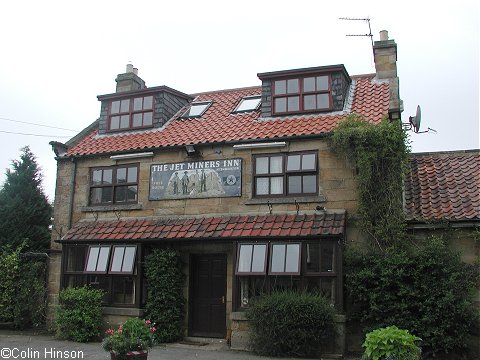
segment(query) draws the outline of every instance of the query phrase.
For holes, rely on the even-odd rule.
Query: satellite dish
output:
[[[409,117],[409,121],[414,130],[415,133],[418,133],[420,129],[421,119],[421,109],[419,105],[417,107],[416,116],[412,117],[412,116]]]

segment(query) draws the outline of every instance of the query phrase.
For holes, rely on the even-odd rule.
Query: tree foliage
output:
[[[43,191],[42,184],[42,175],[34,155],[30,150],[28,146],[21,149],[21,153],[20,160],[16,160],[12,161],[12,169],[7,169],[6,174],[6,179],[0,191],[0,250],[15,249],[26,240],[26,246],[25,251],[44,251],[48,249],[50,236],[49,227],[51,223],[52,207],[49,202]]]
[[[180,259],[177,253],[171,249],[156,249],[145,258],[145,274],[148,285],[148,291],[145,309],[147,318],[156,324],[157,329],[156,334],[158,342],[172,342],[177,340],[183,336],[184,320],[184,308],[185,300],[183,294],[184,276],[182,272]]]
[[[408,159],[409,148],[406,134],[398,122],[383,121],[379,124],[373,124],[366,122],[360,115],[349,115],[334,131],[330,140],[332,148],[354,162],[357,170],[358,192],[358,209],[361,228],[375,240],[375,244],[384,249],[393,245],[402,243],[405,237],[405,219],[403,209],[402,193],[405,165]]]

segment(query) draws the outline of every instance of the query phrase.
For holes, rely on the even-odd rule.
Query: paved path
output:
[[[110,355],[102,349],[100,343],[77,343],[68,341],[58,340],[51,336],[5,331],[0,331],[0,360],[9,359],[69,359],[106,360],[110,359]],[[279,359],[257,356],[248,352],[236,351],[230,350],[224,342],[218,342],[202,346],[178,343],[176,344],[169,344],[165,346],[156,346],[149,351],[148,360],[245,360],[249,359],[256,360],[262,360]],[[290,360],[290,358],[281,358],[281,360]]]

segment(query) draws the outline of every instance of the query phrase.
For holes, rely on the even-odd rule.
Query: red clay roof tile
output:
[[[234,141],[277,138],[302,135],[317,135],[330,132],[343,119],[347,116],[348,112],[275,117],[265,119],[260,117],[260,110],[238,114],[232,114],[231,112],[241,97],[261,94],[261,87],[227,90],[205,93],[196,96],[195,101],[213,101],[212,105],[201,117],[188,119],[176,118],[168,122],[164,128],[150,130],[98,135],[97,129],[91,132],[69,149],[68,155],[73,156],[89,155],[103,153],[115,153],[136,150],[178,146],[188,144],[216,143],[228,141]],[[354,76],[354,83],[353,100],[350,111],[363,115],[369,122],[378,123],[387,115],[389,104],[389,82],[379,82],[374,79],[374,75]]]
[[[197,239],[217,239],[229,237],[238,238],[266,237],[270,238],[277,237],[282,238],[301,235],[307,237],[315,235],[340,235],[344,233],[345,221],[345,214],[317,214],[310,216],[288,216],[289,222],[285,222],[287,216],[281,215],[259,216],[249,216],[250,223],[239,222],[231,223],[232,219],[240,220],[244,217],[233,216],[202,218],[202,224],[192,225],[188,232],[185,223],[191,223],[191,219],[180,219],[173,221],[168,219],[146,220],[142,222],[144,226],[140,229],[135,221],[126,222],[120,221],[79,222],[60,240],[64,242],[83,240],[88,241],[115,241],[127,239],[138,240],[167,239],[176,240],[184,238]],[[113,229],[123,228],[124,232],[114,232],[106,233],[98,231],[106,227]],[[279,227],[270,229],[273,224],[272,220],[279,220]],[[142,228],[154,229],[155,231],[142,232]],[[235,226],[228,230],[227,222]],[[316,227],[304,225],[314,222]]]

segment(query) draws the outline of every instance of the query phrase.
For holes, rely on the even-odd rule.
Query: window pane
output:
[[[142,125],[142,113],[135,113],[133,116],[133,121],[132,126],[135,127],[141,127]]]
[[[259,195],[266,195],[270,192],[268,192],[269,188],[269,178],[257,178],[256,181],[256,194]]]
[[[137,201],[138,186],[128,186],[127,191],[127,201]]]
[[[310,78],[305,78],[303,84],[304,82],[304,84],[303,88],[304,92],[310,92],[315,91],[315,78],[313,77],[308,77]]]
[[[184,116],[195,117],[193,116],[198,116],[206,109],[209,104],[193,104],[190,109],[186,112]]]
[[[329,108],[329,95],[327,94],[318,94],[317,97],[317,107],[318,109],[322,109]]]
[[[112,101],[111,108],[111,114],[114,114],[119,113],[120,109],[120,101],[114,101],[113,103]]]
[[[113,278],[113,303],[120,304],[134,304],[135,300],[135,282],[133,277],[121,277],[117,276]]]
[[[285,270],[285,252],[286,246],[283,244],[279,245],[272,245],[271,267],[271,272],[277,273],[278,272],[284,272]]]
[[[316,155],[314,154],[306,154],[302,155],[302,170],[315,170],[316,168],[316,164],[315,159],[316,161]]]
[[[283,98],[276,98],[275,101],[275,112],[279,113],[280,112],[286,112],[286,98],[282,97]]]
[[[103,171],[103,184],[112,184],[112,176],[113,174],[112,169],[106,169],[104,170]]]
[[[271,190],[270,192],[272,195],[283,194],[283,177],[273,177],[269,180],[271,180],[270,185],[271,183]]]
[[[328,90],[329,88],[328,80],[328,76],[318,76],[317,79],[317,91],[319,91]]]
[[[255,173],[258,174],[267,174],[269,169],[268,165],[269,159],[268,157],[257,157],[255,161]]]
[[[259,97],[257,98],[247,98],[242,99],[239,105],[236,110],[237,112],[244,111],[255,110],[258,106],[260,103],[261,99]]]
[[[250,272],[251,270],[251,261],[252,257],[253,245],[241,244],[240,245],[239,258],[238,263],[238,267],[237,272]]]
[[[240,299],[240,307],[248,307],[249,303],[252,299],[261,295],[263,291],[263,287],[265,284],[263,277],[254,277],[251,276],[247,277],[239,277],[240,285],[240,289],[239,293]]]
[[[270,173],[273,174],[282,173],[283,171],[283,157],[281,156],[274,156],[270,157]]]
[[[96,204],[101,203],[102,199],[102,188],[92,188],[90,192],[90,203],[92,204]]]
[[[122,115],[120,119],[120,127],[121,129],[128,128],[129,126],[129,115]]]
[[[144,110],[153,109],[153,96],[148,96],[144,98],[143,107]]]
[[[122,271],[125,272],[129,272],[129,273],[133,272],[135,256],[136,251],[136,247],[130,246],[125,248],[124,260],[123,262]]]
[[[136,183],[137,181],[137,168],[136,166],[134,167],[129,167],[128,170],[128,177],[127,179],[128,183]]]
[[[116,173],[117,175],[116,183],[125,183],[127,180],[127,168],[118,168]]]
[[[118,247],[114,247],[113,260],[112,258],[111,271],[113,272],[117,272],[121,271],[122,263],[124,255],[125,250],[125,246],[116,246]]]
[[[300,250],[300,244],[287,244],[286,261],[285,268],[285,272],[294,273],[299,273],[300,269],[299,262],[300,256],[299,258]]]
[[[298,93],[299,91],[299,79],[289,79],[287,82],[287,93],[291,94],[294,93]]]
[[[301,155],[288,155],[287,162],[287,171],[300,170]]]
[[[101,188],[101,203],[110,203],[112,202],[113,194],[113,189],[110,187],[105,187]]]
[[[297,194],[302,192],[301,187],[301,176],[289,176],[288,179],[288,193],[291,194]]]
[[[92,185],[96,185],[101,184],[102,180],[102,175],[103,171],[101,170],[93,170],[92,175]]]
[[[107,269],[108,257],[110,249],[109,247],[100,247],[100,251],[97,264],[96,271],[102,272],[106,272]]]
[[[130,100],[128,99],[124,100],[121,100],[120,112],[124,113],[125,112],[129,112],[129,108]]]
[[[308,95],[304,96],[304,110],[315,110],[316,108],[316,95]]]
[[[321,271],[324,272],[332,272],[334,269],[334,243],[332,242],[326,242],[321,244]]]
[[[121,202],[125,202],[127,199],[127,186],[117,186],[115,190],[115,202],[119,203]]]
[[[96,271],[97,265],[97,261],[99,253],[99,247],[90,247],[90,249],[88,257],[86,271],[90,272],[95,271]]]
[[[306,175],[304,176],[303,177],[303,193],[315,193],[316,191],[316,176],[314,175]]]
[[[288,100],[288,111],[290,112],[294,111],[298,111],[299,109],[299,97],[297,96],[293,96],[295,97],[289,97]]]
[[[112,117],[111,118],[110,129],[119,129],[120,119],[120,117],[118,116],[114,116]]]
[[[266,248],[266,244],[257,244],[259,245],[254,245],[253,254],[252,264],[252,268],[251,271],[254,272],[265,272],[265,268]]]
[[[153,113],[151,112],[145,112],[147,113],[143,113],[143,126],[151,126],[153,123],[153,117],[152,119]]]
[[[135,98],[134,101],[134,106],[133,110],[136,111],[142,110],[142,106],[143,98]]]
[[[315,273],[320,271],[320,244],[318,243],[308,243],[306,246],[306,252],[307,272],[315,272]]]
[[[285,80],[281,80],[279,81],[275,81],[274,86],[274,93],[275,95],[279,95],[286,94],[286,82]]]
[[[66,271],[72,271],[83,272],[85,268],[86,252],[86,246],[67,246],[66,249],[66,260],[67,264],[66,267]]]

